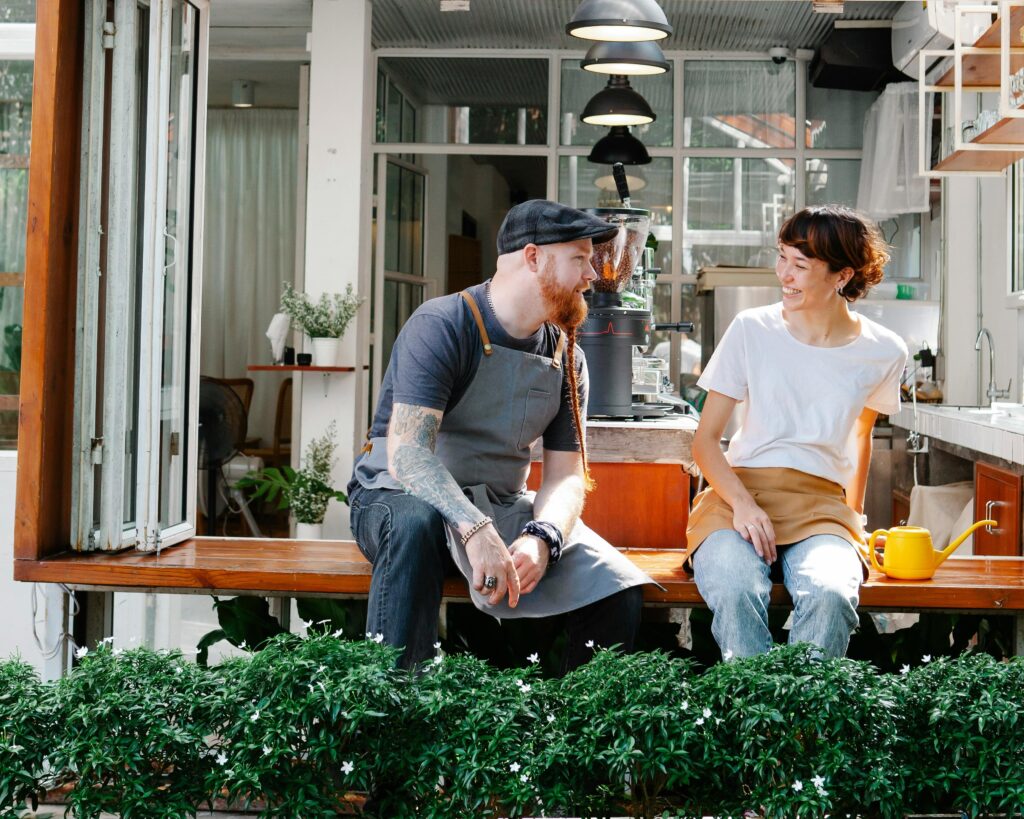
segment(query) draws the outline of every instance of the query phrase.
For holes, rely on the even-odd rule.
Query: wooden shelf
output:
[[[933,167],[934,171],[995,172],[1001,171],[1017,160],[1024,159],[1024,144],[1021,151],[956,151],[942,160]]]
[[[969,54],[964,56],[962,63],[963,87],[984,86],[998,86],[1000,82],[999,72],[1000,68],[1000,20],[996,20],[984,34],[974,43],[974,47],[995,49],[990,55]],[[1024,36],[1014,34],[1024,28],[1024,7],[1013,7],[1010,14],[1011,38],[1011,47],[1024,45]],[[1011,74],[1024,66],[1024,55],[1010,54]],[[936,85],[954,87],[954,69],[950,68],[940,79]]]
[[[247,365],[247,371],[265,371],[288,372],[319,372],[323,373],[338,372],[356,372],[356,367],[333,367],[289,365]],[[363,370],[368,369],[364,365]]]

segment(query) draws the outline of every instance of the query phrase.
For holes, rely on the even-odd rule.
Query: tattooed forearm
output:
[[[421,407],[395,403],[388,435],[388,456],[390,473],[409,493],[433,506],[447,520],[459,529],[466,528],[482,518],[482,513],[471,504],[451,475],[434,453],[441,417],[441,412]]]

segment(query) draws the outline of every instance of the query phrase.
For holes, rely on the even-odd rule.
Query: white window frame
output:
[[[113,21],[106,22],[103,0],[86,0],[85,11],[86,40],[84,73],[81,216],[76,340],[76,375],[71,547],[79,551],[115,551],[131,546],[152,552],[194,536],[196,528],[196,467],[198,456],[199,343],[194,337],[188,345],[186,416],[183,420],[185,492],[184,520],[162,530],[159,521],[164,279],[167,244],[167,178],[172,0],[141,0],[149,9],[145,142],[140,151],[137,82],[139,3],[135,0],[115,0]],[[184,305],[191,328],[199,327],[202,274],[203,183],[209,16],[209,0],[186,0],[198,16],[191,100],[195,111],[194,130],[181,129],[182,139],[192,139],[190,188],[191,304]],[[104,72],[105,48],[113,46],[110,98],[109,169],[101,168],[105,95]],[[125,522],[127,458],[136,458],[135,521]],[[98,376],[99,288],[105,287],[103,374]],[[142,272],[138,277],[140,290],[130,302],[131,280],[136,277],[136,235],[141,241]],[[103,438],[96,435],[96,395],[103,390]],[[107,225],[100,225],[104,173],[108,184]],[[107,233],[107,268],[100,271],[100,235]],[[130,355],[136,331],[139,336],[139,367],[135,372]],[[100,498],[99,527],[95,529],[93,511],[97,490]],[[136,445],[126,448],[129,421],[134,424]],[[137,171],[144,181],[141,214],[139,210]],[[132,415],[132,390],[138,389],[138,410]],[[94,464],[102,463],[99,485],[94,481]],[[176,264],[188,248],[174,248]],[[136,302],[139,308],[138,329],[133,327]]]

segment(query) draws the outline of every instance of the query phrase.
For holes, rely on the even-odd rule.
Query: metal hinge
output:
[[[91,439],[91,450],[92,462],[95,464],[102,464],[102,449],[104,441],[103,436],[99,437],[95,437]]]
[[[116,31],[114,23],[106,20],[103,25],[103,37],[102,42],[103,48],[109,50],[114,48],[114,38]]]
[[[169,456],[176,456],[180,454],[180,433],[176,432],[172,432],[170,436],[169,445]]]

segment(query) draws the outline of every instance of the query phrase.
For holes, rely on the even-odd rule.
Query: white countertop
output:
[[[909,430],[916,430],[922,435],[996,457],[1017,464],[1024,465],[1024,408],[993,412],[986,408],[974,408],[939,405],[918,404],[916,424],[913,405],[905,402],[897,414],[890,416],[892,425]]]

